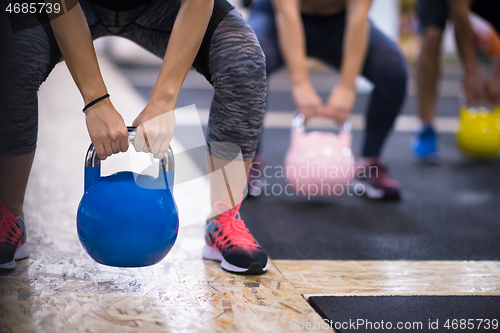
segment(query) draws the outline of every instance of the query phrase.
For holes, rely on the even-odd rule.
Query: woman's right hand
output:
[[[306,121],[319,115],[321,111],[323,106],[323,102],[310,83],[307,83],[296,86],[294,86],[292,90],[294,100],[298,109],[304,116]]]
[[[487,84],[487,91],[488,97],[491,103],[495,105],[500,105],[500,68],[489,80]]]
[[[129,144],[128,135],[128,130],[121,115],[116,110],[109,99],[109,98],[99,102],[85,111],[87,128],[92,142],[94,144],[98,157],[103,160],[112,155],[121,152],[126,152]]]
[[[463,76],[462,81],[464,92],[468,103],[471,103],[485,101],[487,97],[486,86],[478,72],[467,73],[466,71]]]

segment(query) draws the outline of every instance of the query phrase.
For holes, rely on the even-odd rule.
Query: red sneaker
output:
[[[232,273],[245,274],[262,274],[266,272],[268,268],[268,256],[264,250],[258,245],[240,217],[239,210],[241,201],[235,209],[230,209],[222,213],[219,219],[210,221],[207,220],[205,237],[206,243],[203,249],[203,257],[206,259],[220,261],[222,268]],[[217,205],[221,203],[230,207],[226,202],[217,202],[215,206],[218,212]]]
[[[9,211],[0,200],[0,270],[10,270],[16,268],[16,260],[22,259],[27,257],[29,253],[26,243],[26,229],[24,220],[20,217],[15,217],[13,213]]]

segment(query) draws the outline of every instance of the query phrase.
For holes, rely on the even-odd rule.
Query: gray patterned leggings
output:
[[[198,56],[193,66],[199,71],[212,83],[214,90],[206,139],[208,143],[221,142],[231,143],[226,147],[240,147],[244,160],[251,159],[254,155],[264,118],[266,98],[266,81],[265,58],[255,35],[252,30],[235,10],[230,10],[214,31],[208,49],[208,59]],[[3,50],[1,55],[0,84],[0,156],[28,154],[36,149],[38,117],[37,91],[57,62],[61,60],[60,52],[51,33],[50,27],[38,25],[32,28],[20,31],[3,38],[0,45]],[[131,40],[160,57],[164,55],[179,6],[180,1],[155,0],[131,11],[121,12],[113,12],[85,0],[80,0],[80,4],[87,19],[93,39],[103,36],[112,35],[121,36]],[[234,148],[211,150],[216,157],[234,159]],[[203,61],[208,61],[208,72],[199,64]]]

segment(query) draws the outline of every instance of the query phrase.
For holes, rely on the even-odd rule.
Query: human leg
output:
[[[440,75],[440,48],[443,31],[437,27],[429,26],[424,29],[422,36],[421,50],[417,62],[417,71],[416,75],[418,115],[422,123],[422,128],[414,137],[411,144],[413,154],[417,161],[427,163],[436,163],[438,159],[437,136],[433,124],[435,116],[435,108],[437,96],[437,86]]]
[[[283,66],[283,60],[281,55],[277,37],[276,27],[274,15],[270,1],[260,1],[252,4],[248,23],[255,33],[262,49],[266,57],[266,73],[268,77],[276,70]],[[262,138],[258,143],[248,179],[248,193],[251,197],[261,195],[264,184],[262,178],[263,169],[265,165],[261,155],[262,147]]]
[[[12,269],[16,266],[15,260],[24,258],[29,254],[26,245],[26,232],[23,207],[26,189],[35,153],[38,127],[38,106],[37,93],[40,86],[60,59],[61,55],[47,17],[45,20],[40,13],[12,17],[11,24],[14,28],[12,32],[1,30],[0,36],[0,119],[0,268]]]
[[[4,203],[7,209],[8,209],[17,216],[24,218],[24,213],[23,208],[26,189],[31,169],[35,154],[35,151],[29,153],[15,156],[6,156],[0,157],[0,201]]]
[[[362,157],[358,162],[357,182],[363,184],[366,191],[366,196],[372,199],[400,199],[400,183],[389,176],[387,169],[380,161],[381,151],[386,140],[401,109],[406,96],[406,89],[408,78],[407,65],[403,55],[396,44],[375,27],[372,26],[370,33],[370,42],[365,63],[362,74],[374,84],[366,118],[366,126]],[[375,173],[370,172],[375,169]]]
[[[14,156],[4,156],[0,157],[0,271],[14,269],[16,266],[16,260],[22,259],[27,257],[29,253],[26,243],[26,228],[24,218],[23,206],[26,188],[35,152]]]
[[[362,154],[363,158],[379,157],[384,143],[393,125],[395,120],[401,109],[406,96],[406,90],[408,78],[407,65],[403,55],[396,44],[375,27],[372,26],[370,33],[370,40],[365,63],[362,74],[374,84],[366,118],[366,128]]]
[[[41,25],[34,23],[31,28],[18,31],[14,33],[4,32],[0,35],[0,61],[2,65],[0,69],[0,214],[0,269],[12,269],[16,267],[15,260],[25,258],[28,254],[26,244],[26,233],[23,208],[25,193],[35,153],[36,146],[38,117],[37,92],[39,86],[47,76],[53,65],[51,61],[51,41],[46,31]]]
[[[207,141],[210,146],[210,156],[209,171],[221,170],[229,173],[225,183],[212,183],[212,200],[220,216],[208,221],[206,237],[207,244],[203,251],[206,259],[220,260],[224,269],[237,273],[250,274],[260,274],[266,272],[268,263],[267,255],[258,245],[248,231],[239,215],[240,195],[246,182],[246,175],[240,172],[242,164],[247,172],[254,155],[262,127],[266,101],[266,84],[265,59],[254,33],[236,11],[231,11],[218,26],[210,43],[209,62],[210,73],[213,79],[214,95],[211,107],[208,128]],[[231,208],[223,212],[217,204],[221,201],[227,202]],[[241,150],[241,157],[234,159]],[[229,200],[225,200],[229,191]],[[227,165],[231,165],[228,171]]]
[[[418,108],[420,120],[424,123],[430,124],[434,121],[435,111],[434,113],[437,91],[437,85],[440,75],[440,48],[443,32],[439,27],[429,26],[422,31],[422,37],[421,50],[417,62],[417,71],[416,75]]]
[[[412,152],[417,161],[427,163],[436,163],[438,158],[437,137],[433,127],[437,94],[437,86],[440,75],[440,48],[443,34],[448,14],[447,6],[444,0],[418,0],[417,9],[421,26],[421,48],[416,67],[417,101],[418,115],[422,123],[422,128],[414,137],[411,144]]]

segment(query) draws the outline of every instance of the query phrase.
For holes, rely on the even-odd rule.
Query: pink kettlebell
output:
[[[307,196],[339,196],[346,192],[355,173],[354,158],[351,148],[352,140],[351,125],[348,121],[343,125],[338,134],[330,132],[316,131],[306,132],[303,115],[299,113],[292,119],[291,134],[291,142],[290,147],[285,157],[285,172],[288,183],[292,185],[299,195],[307,192]]]

